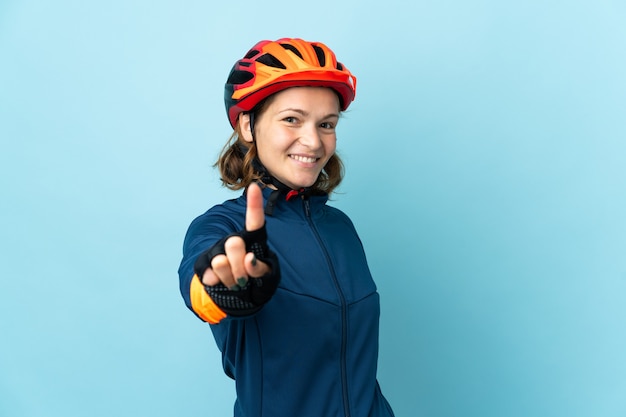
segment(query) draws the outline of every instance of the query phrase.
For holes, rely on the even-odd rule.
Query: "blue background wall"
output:
[[[340,125],[339,149],[347,164],[347,178],[333,203],[348,212],[359,229],[382,296],[380,382],[398,416],[475,417],[623,417],[626,413],[626,186],[626,7],[619,1],[375,1],[257,2],[159,1],[1,1],[0,6],[0,416],[127,416],[230,415],[235,385],[221,373],[219,355],[208,329],[188,312],[179,297],[176,274],[184,231],[193,217],[234,194],[221,188],[211,164],[230,133],[222,104],[223,84],[232,63],[259,39],[295,36],[326,42],[358,77],[357,100]]]

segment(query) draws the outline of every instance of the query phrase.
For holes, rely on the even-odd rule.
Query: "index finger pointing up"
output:
[[[252,183],[248,186],[247,193],[246,226],[245,227],[247,231],[254,231],[262,228],[265,223],[265,219],[263,203],[263,196],[260,188],[256,183]]]

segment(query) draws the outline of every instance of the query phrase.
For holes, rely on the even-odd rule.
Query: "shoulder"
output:
[[[333,222],[338,222],[343,224],[352,229],[356,231],[353,222],[349,216],[342,210],[330,205],[325,205],[323,210],[324,216],[329,220]]]
[[[221,204],[216,205],[212,207],[204,213],[195,218],[192,222],[190,228],[194,228],[213,223],[238,223],[241,217],[245,215],[245,202],[241,203],[241,198],[228,200]]]
[[[185,247],[193,245],[199,241],[216,241],[227,235],[238,231],[242,229],[245,222],[245,200],[242,204],[241,197],[233,200],[228,200],[221,204],[216,205],[194,219],[191,223],[187,231],[185,238]]]
[[[349,217],[345,212],[340,209],[330,205],[326,204],[324,207],[324,211],[328,214],[326,215],[333,216],[339,218],[345,219],[347,221],[351,222],[350,218]]]

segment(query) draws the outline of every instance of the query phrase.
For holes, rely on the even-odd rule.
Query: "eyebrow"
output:
[[[297,108],[287,108],[278,112],[277,114],[281,114],[285,112],[290,112],[290,111],[298,113],[302,115],[303,116],[309,116],[309,112],[307,112],[301,109]],[[322,117],[322,119],[327,119],[333,117],[339,118],[339,114],[337,113],[330,113]]]

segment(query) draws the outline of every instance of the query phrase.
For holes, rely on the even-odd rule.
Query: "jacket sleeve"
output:
[[[178,270],[181,294],[188,308],[198,317],[204,321],[215,324],[224,319],[226,315],[213,301],[206,291],[198,276],[194,274],[194,264],[199,255],[214,245],[217,241],[241,228],[232,220],[223,216],[214,214],[209,211],[192,222],[186,234],[183,245],[183,257]]]

